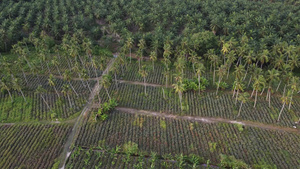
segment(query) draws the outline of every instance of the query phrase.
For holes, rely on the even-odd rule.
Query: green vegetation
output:
[[[66,164],[66,168],[212,168],[217,166],[221,168],[293,168],[299,165],[299,151],[300,94],[300,3],[296,0],[263,0],[259,1],[247,0],[164,0],[108,0],[2,0],[0,4],[0,129],[0,149],[1,153],[0,168],[61,168]],[[116,110],[126,110],[127,113]]]

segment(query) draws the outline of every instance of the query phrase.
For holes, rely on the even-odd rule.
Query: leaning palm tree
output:
[[[287,93],[287,95],[283,95],[281,98],[281,100],[282,104],[283,104],[280,112],[278,117],[277,122],[279,122],[281,116],[285,106],[286,105],[289,103],[289,98],[291,94],[291,93],[290,89]]]
[[[247,92],[245,92],[239,96],[238,99],[241,103],[240,106],[238,114],[236,118],[238,118],[240,115],[242,107],[242,105],[246,103],[249,99],[249,93]]]
[[[144,81],[145,95],[147,95],[146,90],[146,77],[148,74],[147,70],[145,65],[144,64],[139,72],[139,74],[143,77]]]
[[[111,76],[109,75],[103,75],[102,77],[101,84],[104,88],[109,98],[110,101],[111,99],[111,98],[109,94],[108,89],[110,87],[111,83]]]
[[[20,82],[18,78],[13,78],[12,81],[12,88],[15,90],[19,91],[21,94],[25,102],[27,102],[27,101],[21,88]]]
[[[64,96],[67,96],[69,103],[70,107],[72,107],[72,104],[69,96],[71,92],[70,86],[66,84],[64,84],[62,88],[62,94],[63,92]]]
[[[52,87],[53,87],[58,97],[60,97],[60,96],[55,86],[56,86],[55,81],[55,80],[52,74],[49,75],[48,84]]]
[[[2,79],[0,81],[0,87],[1,91],[4,90],[8,91],[9,95],[11,99],[11,102],[13,102],[13,100],[10,90],[11,90],[11,86],[10,82],[7,77],[2,77]]]
[[[38,85],[38,87],[35,92],[35,93],[40,95],[43,100],[43,101],[46,105],[51,112],[51,109],[48,103],[45,99],[43,93],[47,92],[46,91],[41,85]]]
[[[289,111],[291,107],[291,106],[294,93],[295,91],[296,93],[299,89],[299,83],[300,85],[299,77],[294,76],[291,78],[290,87],[291,88],[290,91],[291,91],[289,103]]]
[[[144,39],[141,39],[139,42],[138,46],[139,48],[137,53],[138,53],[139,68],[140,71],[141,65],[141,60],[143,60],[143,54],[146,47],[146,43]]]
[[[70,70],[66,70],[63,74],[63,76],[64,80],[68,82],[70,87],[71,87],[74,92],[76,95],[77,97],[78,95],[78,94],[72,85],[70,81],[71,81],[71,74]]]
[[[259,75],[257,79],[256,77],[255,80],[253,84],[253,91],[251,95],[251,98],[255,90],[256,92],[255,97],[255,101],[254,106],[255,108],[257,101],[257,95],[258,91],[263,89],[264,87],[265,89],[265,85],[266,81],[264,77],[262,76],[264,75]]]

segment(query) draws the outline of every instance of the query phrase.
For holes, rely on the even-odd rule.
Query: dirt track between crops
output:
[[[300,134],[300,130],[298,129],[291,128],[278,126],[256,122],[239,120],[238,121],[234,120],[227,119],[221,118],[208,117],[192,116],[180,116],[172,114],[156,112],[154,111],[148,111],[135,109],[123,107],[116,107],[116,111],[117,110],[129,113],[136,114],[146,115],[159,117],[166,118],[179,119],[193,121],[207,123],[221,123],[240,124],[245,126],[254,127],[255,127],[263,129],[273,130],[280,131],[291,132],[295,133]]]
[[[116,80],[120,83],[132,84],[137,85],[144,85],[154,87],[165,87],[165,85],[156,84],[150,83],[146,83],[144,84],[143,82],[135,81],[119,80]],[[166,86],[170,88],[173,86]]]
[[[116,59],[112,59],[108,64],[107,68],[105,70],[100,77],[94,78],[98,81],[97,82],[94,87],[91,94],[90,95],[87,103],[83,109],[81,113],[77,119],[69,136],[64,146],[63,151],[60,157],[61,161],[59,168],[62,169],[64,169],[66,163],[68,158],[71,153],[71,151],[70,147],[75,140],[78,133],[79,133],[80,125],[83,121],[83,117],[89,112],[92,107],[92,103],[95,96],[101,89],[102,87],[99,81],[101,81],[103,75],[107,74],[109,70],[113,64],[115,60]]]

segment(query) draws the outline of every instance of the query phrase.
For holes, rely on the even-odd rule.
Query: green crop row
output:
[[[115,148],[116,146],[123,147],[130,142],[138,145],[138,151],[147,153],[156,152],[161,156],[168,154],[174,155],[179,154],[187,155],[191,154],[195,154],[205,159],[209,159],[215,164],[219,164],[219,154],[233,155],[236,159],[241,159],[250,165],[266,163],[275,165],[279,168],[292,168],[300,165],[299,160],[300,156],[298,152],[300,145],[299,141],[300,135],[284,132],[263,129],[251,127],[242,128],[241,126],[233,124],[215,124],[191,122],[186,120],[172,119],[167,119],[163,118],[129,114],[124,112],[114,111],[105,122],[97,123],[91,123],[87,122],[81,129],[78,138],[76,142],[76,146],[87,147],[85,148],[104,147]]]
[[[181,110],[178,95],[171,89],[165,89],[166,100],[163,97],[163,92],[161,87],[153,87],[147,86],[147,97],[144,93],[144,86],[120,83],[117,90],[116,85],[111,85],[108,92],[116,99],[119,107],[128,107],[138,109],[149,110],[180,115],[186,115],[208,117],[218,117],[232,119],[236,118],[239,108],[239,101],[235,106],[235,100],[230,93],[224,92],[216,96],[215,92],[205,92],[200,95],[196,92],[192,92],[190,91],[183,94],[183,110]],[[291,127],[300,115],[298,110],[300,109],[300,103],[298,98],[295,99],[289,111],[287,107],[284,109],[280,123],[276,123],[282,104],[279,97],[273,96],[271,99],[271,107],[268,106],[268,103],[263,96],[259,96],[257,103],[256,108],[253,107],[254,98],[242,106],[240,119],[264,123],[275,124]],[[104,89],[99,92],[103,102],[107,101],[108,97]]]
[[[51,168],[54,163],[55,159],[59,156],[62,150],[64,142],[65,142],[67,137],[71,130],[71,127],[67,125],[51,125],[31,124],[29,125],[14,125],[10,126],[2,125],[0,127],[0,168],[30,168],[34,169],[47,168]]]

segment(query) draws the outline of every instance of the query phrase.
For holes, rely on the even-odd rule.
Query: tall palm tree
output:
[[[152,51],[150,54],[150,59],[152,62],[153,70],[154,72],[154,63],[157,59],[157,52],[156,51]]]
[[[183,76],[183,71],[185,67],[185,61],[184,57],[178,57],[176,63],[175,61],[174,65],[177,71],[182,73]]]
[[[114,62],[110,70],[114,75],[114,79],[117,90],[118,90],[118,87],[117,74],[119,71],[119,63],[118,62]]]
[[[258,60],[261,64],[261,69],[263,65],[263,64],[268,62],[269,60],[269,51],[267,49],[263,50],[258,56],[257,62],[258,64]]]
[[[247,92],[245,92],[239,96],[238,99],[241,103],[240,106],[238,114],[236,117],[237,119],[239,117],[241,112],[242,106],[244,104],[249,100],[249,93]]]
[[[192,64],[193,70],[194,73],[195,71],[195,64],[199,61],[197,60],[201,60],[201,58],[196,55],[198,54],[194,51],[190,51],[190,55],[189,60]]]
[[[146,71],[146,67],[147,66],[143,65],[141,71],[140,69],[139,74],[143,77],[144,81],[145,93],[145,95],[147,95],[146,90],[146,77],[148,74],[147,69]]]
[[[15,90],[19,91],[21,94],[25,102],[27,102],[27,101],[21,88],[20,82],[18,78],[12,78],[12,88]]]
[[[196,73],[198,81],[198,87],[199,93],[200,95],[201,87],[200,89],[201,83],[201,77],[202,75],[205,71],[205,67],[202,63],[198,63],[196,66]]]
[[[46,105],[50,111],[52,111],[48,103],[45,99],[43,94],[47,91],[40,85],[38,85],[38,87],[35,92],[36,94],[40,94],[40,95],[43,100],[43,101]]]
[[[221,65],[218,70],[218,75],[219,79],[217,84],[217,88],[216,95],[218,94],[218,89],[219,91],[220,84],[224,76],[225,74],[226,76],[226,65]]]
[[[72,104],[69,96],[71,92],[70,86],[66,84],[64,84],[62,88],[62,94],[63,92],[64,96],[67,96],[69,103],[70,107],[72,107]]]
[[[255,91],[256,91],[255,98],[254,108],[256,107],[257,99],[257,95],[258,91],[263,89],[264,88],[265,88],[266,81],[263,75],[259,75],[257,79],[256,77],[255,80],[253,84],[253,91],[251,95],[251,98],[254,92]]]
[[[63,76],[64,80],[68,82],[70,87],[71,87],[74,92],[76,95],[77,97],[78,95],[78,94],[72,85],[70,81],[71,81],[71,74],[70,70],[65,70],[65,73],[64,71]]]
[[[13,100],[10,90],[11,90],[11,86],[12,86],[10,81],[8,77],[6,76],[4,76],[0,81],[0,86],[1,90],[5,90],[8,91],[9,95],[11,99],[11,102],[13,102]]]
[[[173,84],[173,86],[175,90],[176,93],[178,93],[181,107],[181,111],[182,109],[182,93],[183,93],[185,89],[182,83],[183,82],[178,82],[175,84]]]
[[[269,102],[269,107],[271,107],[271,101],[270,103],[271,98],[272,88],[274,82],[276,82],[279,78],[279,72],[275,69],[273,68],[272,70],[268,70],[267,80],[268,84],[268,91],[267,93],[266,100],[270,101]]]
[[[133,41],[132,37],[129,36],[127,39],[126,43],[126,47],[129,49],[130,53],[130,64],[131,62],[131,50],[133,46]]]
[[[291,92],[292,91],[288,91],[287,94],[288,95],[283,95],[281,98],[281,100],[282,104],[283,104],[280,112],[278,117],[277,122],[279,122],[281,116],[285,106],[286,105],[289,103],[289,99]]]
[[[48,84],[52,87],[53,87],[58,97],[60,97],[60,96],[55,86],[56,86],[55,81],[55,80],[52,74],[50,74],[48,80]]]
[[[294,76],[291,78],[290,87],[291,88],[290,91],[291,91],[289,103],[289,111],[291,107],[291,106],[294,93],[295,91],[296,93],[299,89],[299,83],[300,85],[299,77]]]
[[[102,77],[101,84],[104,88],[109,98],[110,101],[111,99],[111,98],[109,94],[108,89],[110,87],[111,83],[111,76],[109,75],[103,75]]]
[[[143,53],[146,47],[146,43],[144,39],[142,39],[139,41],[138,47],[139,47],[138,51],[138,55],[139,67],[139,71],[141,67],[141,61],[143,58]]]

